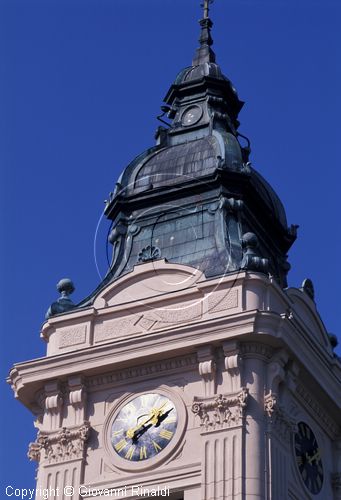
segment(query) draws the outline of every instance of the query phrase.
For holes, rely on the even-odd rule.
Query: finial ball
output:
[[[242,238],[242,243],[245,248],[249,248],[256,249],[258,246],[258,240],[257,236],[253,233],[252,232],[248,232],[244,234]]]
[[[68,278],[63,278],[65,279],[62,279],[58,282],[57,287],[58,292],[62,294],[68,295],[73,293],[75,289],[73,282]]]

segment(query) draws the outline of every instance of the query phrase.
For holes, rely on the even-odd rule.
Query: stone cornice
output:
[[[190,354],[186,356],[171,358],[144,364],[124,369],[93,376],[88,378],[87,383],[88,390],[102,389],[106,385],[112,386],[118,384],[123,383],[127,380],[134,379],[140,379],[142,376],[144,380],[157,376],[161,373],[179,373],[179,368],[182,372],[196,368],[198,363],[196,354]]]
[[[11,371],[8,380],[19,399],[29,408],[33,411],[34,395],[42,386],[44,380],[54,378],[63,380],[68,375],[82,373],[87,376],[94,376],[98,373],[108,371],[116,365],[125,366],[133,365],[155,360],[167,350],[170,357],[175,357],[179,354],[193,354],[195,348],[209,343],[218,345],[227,340],[242,340],[244,344],[253,338],[255,344],[266,342],[277,348],[286,344],[305,366],[311,367],[317,374],[322,367],[314,365],[319,361],[313,357],[309,362],[305,359],[307,355],[298,343],[297,332],[287,317],[283,317],[275,313],[253,310],[187,324],[173,325],[161,331],[149,331],[145,333],[78,350],[74,352],[67,352],[59,355],[42,358],[15,365]],[[332,400],[338,389],[338,382],[329,369],[328,374],[328,386],[325,390]],[[326,378],[326,372],[319,375],[318,380],[320,384]]]
[[[203,345],[211,342],[216,343],[239,335],[254,334],[255,317],[260,313],[256,311],[248,311],[223,318],[217,318],[194,324],[174,326],[166,331],[156,332],[149,332],[144,335],[78,350],[77,352],[68,352],[64,354],[42,358],[16,365],[11,371],[8,381],[26,406],[30,407],[36,392],[41,388],[44,379],[61,378],[77,373],[82,373],[87,376],[108,370],[115,365],[124,363],[128,365],[140,363],[149,359],[157,358],[166,351],[171,355],[190,353],[194,351],[196,346]]]

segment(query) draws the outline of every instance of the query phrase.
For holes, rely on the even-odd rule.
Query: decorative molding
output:
[[[144,247],[138,255],[137,263],[143,262],[147,262],[159,259],[161,258],[161,249],[156,246],[147,245],[149,246],[145,247]]]
[[[202,305],[201,301],[196,301],[189,303],[183,303],[177,307],[172,307],[160,309],[155,309],[153,312],[159,321],[156,327],[163,327],[168,325],[166,324],[173,324],[192,321],[193,320],[200,319],[202,316]]]
[[[131,316],[127,316],[113,320],[104,321],[104,322],[95,324],[94,329],[94,341],[97,342],[104,341],[123,336],[127,335],[133,332],[139,331],[139,328],[136,328],[136,324],[141,317],[142,316],[133,315]]]
[[[79,325],[81,326],[76,326],[65,328],[60,329],[58,333],[58,342],[59,348],[64,348],[85,343],[86,341],[86,325]]]
[[[148,315],[141,316],[137,323],[137,324],[143,328],[143,330],[149,331],[155,324],[157,321],[157,319],[152,316],[148,314]]]
[[[341,430],[339,425],[332,420],[322,408],[311,394],[302,384],[298,383],[296,387],[296,394],[309,408],[313,413],[320,423],[322,428],[329,432],[333,437],[335,439],[341,434]]]
[[[237,289],[228,289],[221,292],[215,292],[211,293],[208,297],[208,313],[212,314],[213,313],[227,310],[239,307],[238,306],[239,298]]]
[[[90,431],[90,424],[86,420],[81,427],[69,429],[64,427],[57,433],[49,433],[39,432],[37,436],[37,440],[29,445],[28,456],[29,460],[41,461],[45,461],[48,463],[59,463],[74,459],[84,458],[85,452],[85,444],[88,439]]]
[[[245,343],[241,343],[240,346],[240,350],[244,358],[249,357],[259,357],[266,360],[271,358],[273,354],[273,348],[267,345],[261,343],[255,342],[249,342]]]
[[[136,379],[140,380],[142,377],[155,376],[162,372],[173,371],[177,373],[179,369],[196,369],[198,361],[196,354],[175,358],[171,358],[139,366],[136,366],[118,371],[97,376],[88,379],[87,384],[88,388],[95,388],[104,385],[111,385],[109,384],[124,382],[129,379]]]
[[[212,431],[218,429],[233,427],[240,425],[245,413],[245,409],[247,404],[248,394],[248,388],[243,388],[237,394],[223,395],[221,394],[214,398],[196,399],[195,397],[192,406],[192,411],[194,415],[199,417],[200,421],[200,426],[206,431]]]

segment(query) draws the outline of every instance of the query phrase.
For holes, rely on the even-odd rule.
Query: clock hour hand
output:
[[[316,460],[317,461],[320,457],[320,450],[316,450],[318,451],[313,455],[310,458],[308,454],[306,454],[306,457],[309,464],[311,465],[314,460]]]
[[[167,404],[167,400],[166,402],[162,404],[159,408],[152,408],[151,412],[147,419],[146,419],[136,426],[130,429],[126,432],[126,437],[133,439],[135,438],[139,435],[137,434],[141,435],[141,430],[143,434],[151,425],[156,425],[159,421],[159,419],[163,413],[163,407]],[[146,425],[150,423],[150,424],[147,428]]]

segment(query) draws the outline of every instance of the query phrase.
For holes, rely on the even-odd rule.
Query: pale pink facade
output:
[[[196,269],[158,260],[135,266],[134,270],[104,288],[90,307],[51,317],[43,326],[41,335],[48,345],[46,357],[18,364],[11,370],[10,381],[17,397],[36,415],[37,441],[30,445],[29,456],[38,462],[38,488],[75,487],[73,496],[57,495],[48,498],[96,499],[95,490],[113,489],[116,493],[109,498],[140,498],[132,486],[141,485],[147,489],[169,487],[171,498],[188,500],[265,499],[327,500],[341,498],[341,436],[340,431],[341,367],[331,348],[327,333],[311,298],[303,290],[291,288],[283,291],[272,278],[262,274],[242,271],[215,279],[208,279]],[[176,432],[170,444],[156,456],[140,463],[124,460],[115,453],[110,442],[110,427],[118,410],[131,396],[155,391],[170,398],[176,407],[179,419]],[[304,484],[298,470],[293,447],[293,436],[298,422],[304,420],[313,430],[319,444],[323,466],[323,484],[318,495],[311,494]]]

